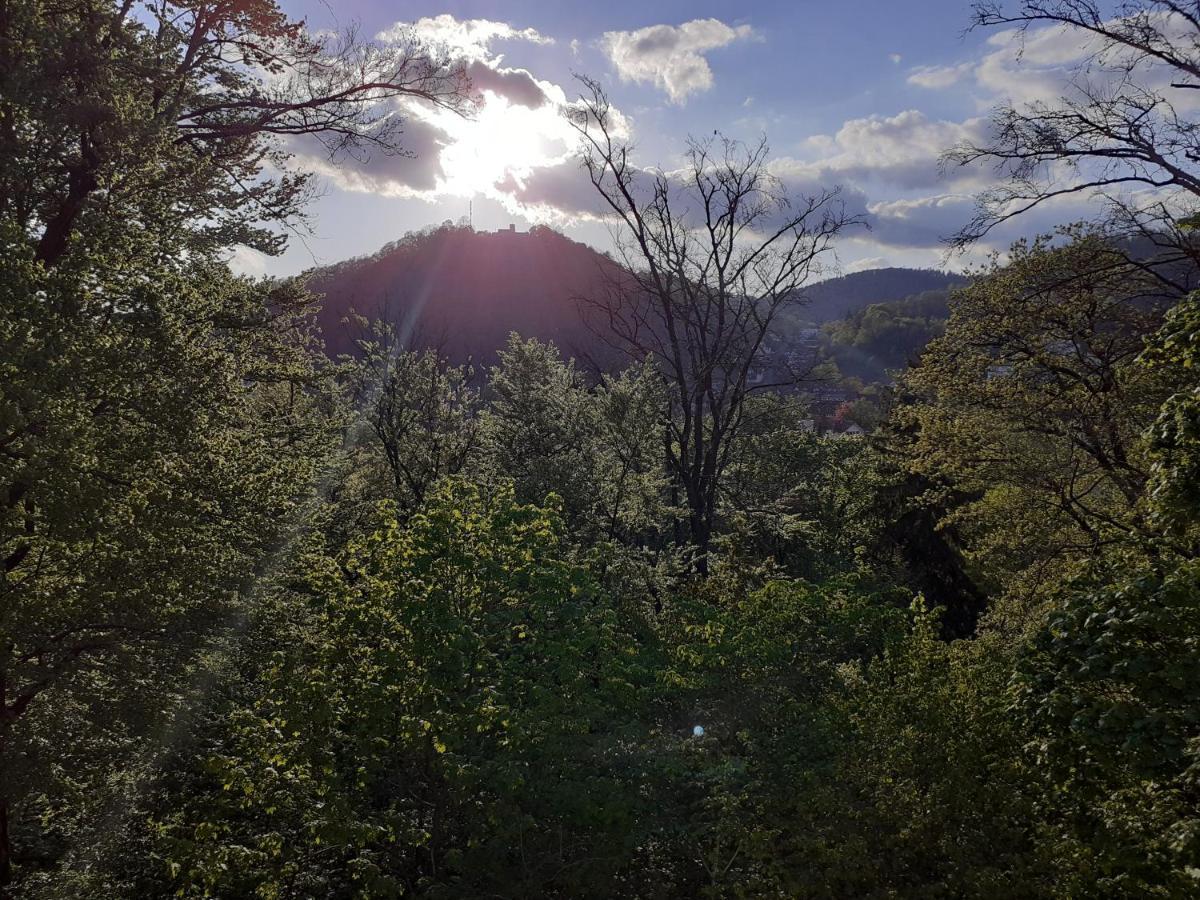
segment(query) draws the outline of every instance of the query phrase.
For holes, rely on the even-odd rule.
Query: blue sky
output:
[[[1078,39],[1060,32],[1034,33],[1018,60],[1014,35],[965,31],[969,10],[962,0],[803,2],[527,2],[385,3],[378,0],[282,0],[283,9],[320,30],[357,23],[364,34],[400,40],[406,26],[475,65],[484,100],[479,122],[457,123],[409,109],[409,141],[418,158],[332,165],[300,146],[296,161],[320,172],[323,194],[312,207],[313,233],[274,260],[239,251],[236,263],[247,271],[283,274],[373,251],[408,231],[466,215],[470,203],[479,229],[544,222],[602,248],[609,242],[605,226],[588,212],[561,127],[560,107],[578,95],[573,71],[600,79],[628,124],[641,164],[671,169],[688,134],[722,133],[751,141],[766,134],[778,176],[797,191],[840,184],[874,227],[842,242],[838,254],[845,269],[890,265],[960,266],[964,259],[946,260],[940,238],[966,221],[972,194],[988,182],[984,169],[939,177],[937,157],[950,143],[983,135],[988,109],[1007,98],[1019,101],[1056,96],[1081,51]],[[536,93],[537,103],[500,88],[488,90],[492,79]],[[976,257],[1020,234],[1014,227],[976,251]],[[1061,220],[1086,215],[1085,208],[1051,210]],[[1019,226],[1026,231],[1048,226],[1045,217]]]

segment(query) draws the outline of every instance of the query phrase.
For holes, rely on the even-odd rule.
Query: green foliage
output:
[[[837,781],[845,792],[845,851],[837,861],[841,895],[962,897],[1047,896],[1053,871],[1052,860],[1044,860],[1034,832],[1033,793],[1018,764],[1021,737],[1008,710],[1006,685],[1010,668],[1010,653],[994,638],[948,644],[938,639],[937,617],[918,599],[912,633],[872,662],[841,703],[851,723],[846,746],[839,755]]]
[[[1053,838],[1082,857],[1085,882],[1098,896],[1184,896],[1195,889],[1200,862],[1200,765],[1200,568],[1193,559],[1165,576],[1146,574],[1114,587],[1073,590],[1022,658],[1017,670],[1017,708],[1026,731],[1032,769],[1045,781]]]
[[[957,505],[949,519],[965,534],[981,572],[998,584],[1025,573],[1023,584],[1033,593],[1046,565],[1068,570],[1115,543],[1134,542],[1151,532],[1140,505],[1148,475],[1144,434],[1173,385],[1137,361],[1145,341],[1162,321],[1162,303],[1148,277],[1100,235],[1067,228],[1065,244],[1053,247],[1048,239],[1015,245],[1007,264],[994,263],[988,272],[954,296],[945,335],[931,343],[918,366],[905,375],[904,386],[911,399],[896,409],[896,423],[911,436],[904,450],[912,470],[975,498]]]
[[[305,893],[388,896],[417,890],[435,896],[507,895],[564,891],[578,897],[620,858],[634,796],[611,775],[626,707],[637,696],[638,659],[620,638],[622,624],[586,572],[567,560],[555,514],[516,503],[509,488],[489,494],[464,482],[448,481],[435,490],[426,506],[403,527],[386,514],[377,529],[351,545],[339,560],[314,558],[305,577],[316,615],[305,646],[278,653],[254,707],[237,713],[228,743],[204,763],[203,791],[164,824],[164,852],[177,883],[224,895]]]
[[[873,432],[863,441],[820,439],[796,399],[749,393],[761,338],[790,320],[791,278],[824,252],[841,223],[833,213],[790,250],[768,250],[776,280],[754,267],[714,287],[661,193],[648,234],[662,237],[661,327],[687,330],[634,350],[637,366],[589,379],[554,347],[512,336],[486,381],[430,352],[401,352],[382,328],[337,368],[319,356],[310,299],[296,283],[238,279],[220,260],[235,242],[274,252],[305,201],[307,175],[286,173],[288,134],[323,135],[332,153],[392,144],[399,116],[377,117],[376,101],[415,94],[444,107],[463,108],[462,73],[435,52],[309,35],[270,1],[143,6],[91,0],[61,7],[18,1],[0,10],[5,77],[0,85],[0,713],[0,892],[6,897],[1190,897],[1200,892],[1200,293],[1174,300],[1106,234],[1076,227],[1014,248],[948,301],[943,291],[870,306],[828,327],[824,376],[884,380],[926,348],[893,389],[875,386],[836,414]],[[715,232],[761,217],[760,151],[713,168],[705,142],[692,146],[695,182],[731,201]],[[607,309],[638,337],[647,309],[637,303]],[[710,260],[742,253],[739,243],[716,241]],[[624,154],[603,161],[620,183]]]
[[[769,559],[789,574],[817,580],[859,569],[879,523],[872,523],[862,501],[870,497],[873,484],[868,447],[861,442],[822,438],[815,433],[805,405],[795,399],[763,395],[748,401],[745,426],[732,445],[721,501],[726,532],[717,542],[724,552],[744,561]]]
[[[420,506],[429,490],[442,478],[456,475],[466,466],[479,441],[478,392],[472,385],[474,371],[468,366],[453,367],[434,351],[402,351],[391,346],[395,338],[389,326],[376,324],[376,340],[360,342],[363,360],[351,362],[357,402],[366,407],[366,418],[376,446],[382,452],[391,483],[389,492],[403,511],[410,512]]]
[[[730,571],[722,571],[677,598],[663,615],[662,638],[666,663],[660,676],[664,715],[644,752],[654,754],[646,775],[659,803],[656,839],[639,847],[633,864],[646,891],[665,883],[679,896],[813,896],[825,876],[828,829],[844,813],[832,798],[837,787],[831,776],[846,722],[830,701],[844,690],[846,676],[904,631],[900,609],[852,579],[822,585],[774,580],[755,590]]]
[[[1200,507],[1200,296],[1193,292],[1175,306],[1143,355],[1143,363],[1157,373],[1161,373],[1179,389],[1163,405],[1151,432],[1150,455],[1152,462],[1150,493],[1158,519],[1177,533],[1185,533],[1198,522]]]
[[[556,347],[512,335],[489,382],[490,399],[483,425],[482,445],[486,466],[502,478],[512,478],[521,501],[539,503],[552,493],[561,499],[566,520],[574,532],[595,538],[631,540],[644,533],[657,531],[664,514],[665,477],[661,467],[663,386],[651,365],[628,369],[616,376],[607,376],[591,391],[572,361],[564,363]]]
[[[886,379],[890,373],[902,370],[919,356],[929,342],[943,333],[946,320],[949,316],[948,290],[922,292],[899,301],[872,304],[824,327],[830,341],[829,350],[840,371],[846,375],[876,382]]]
[[[119,254],[45,269],[20,240],[6,243],[0,289],[0,426],[5,451],[0,457],[0,561],[0,682],[6,707],[0,725],[0,798],[10,803],[17,825],[32,858],[56,859],[55,832],[87,841],[86,823],[118,789],[120,778],[105,779],[104,770],[169,721],[186,682],[186,667],[206,641],[240,617],[255,587],[256,568],[275,547],[281,528],[297,523],[302,502],[336,425],[303,319],[309,299],[292,284],[267,285],[233,277],[224,266],[199,262],[181,271],[124,267]],[[71,745],[73,765],[68,769],[58,748]],[[33,816],[56,822],[43,835]]]

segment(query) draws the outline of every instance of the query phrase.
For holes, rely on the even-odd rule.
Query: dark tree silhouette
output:
[[[274,0],[157,0],[135,14],[133,0],[87,0],[57,10],[56,4],[8,3],[0,13],[3,84],[0,104],[0,212],[21,222],[35,241],[37,258],[49,267],[58,263],[88,207],[102,205],[109,213],[147,179],[192,181],[190,207],[175,212],[194,221],[211,219],[208,232],[215,246],[244,241],[267,252],[279,251],[283,241],[276,232],[254,227],[255,222],[296,223],[310,194],[307,173],[265,178],[268,167],[286,171],[290,140],[310,140],[333,157],[374,152],[403,155],[403,117],[394,102],[402,97],[466,112],[472,103],[465,67],[411,33],[386,42],[364,40],[353,28],[336,35],[314,35],[282,13]],[[174,149],[170,165],[144,172],[147,159],[163,160],[165,149]]]
[[[1200,135],[1192,105],[1200,86],[1200,5],[1159,0],[1131,0],[1112,10],[1093,0],[1026,0],[1017,3],[981,2],[973,4],[973,27],[1015,27],[1022,38],[1031,28],[1059,26],[1076,32],[1086,50],[1062,96],[1053,102],[1005,103],[994,110],[988,140],[954,147],[944,157],[945,165],[993,164],[1003,182],[979,194],[975,217],[950,241],[960,248],[985,236],[998,225],[1058,197],[1083,193],[1106,201],[1112,224],[1125,234],[1137,237],[1141,248],[1150,247],[1154,272],[1180,289],[1177,261],[1200,259],[1191,233],[1200,204]],[[1131,197],[1129,190],[1142,190],[1143,197]]]
[[[778,312],[802,300],[799,290],[820,267],[835,238],[858,219],[847,213],[836,189],[794,199],[769,169],[766,141],[750,146],[720,137],[688,140],[685,167],[677,172],[641,169],[632,162],[606,94],[598,83],[582,77],[586,92],[572,119],[583,140],[584,165],[590,180],[615,218],[614,240],[628,276],[612,280],[603,295],[586,299],[591,316],[622,350],[635,359],[653,358],[669,385],[664,445],[667,462],[688,510],[688,535],[698,552],[698,565],[703,571],[717,511],[717,500],[732,441],[744,422],[747,396],[770,381],[757,378]]]

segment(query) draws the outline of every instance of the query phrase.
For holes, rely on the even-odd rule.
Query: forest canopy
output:
[[[568,111],[584,180],[616,229],[616,253],[578,312],[619,363],[600,369],[554,343],[515,333],[483,364],[412,343],[395,321],[347,313],[353,352],[327,353],[319,297],[299,278],[247,278],[226,263],[234,244],[277,253],[304,219],[313,178],[292,156],[296,136],[321,142],[333,164],[357,154],[408,155],[401,100],[469,117],[479,101],[468,65],[412,32],[393,42],[312,32],[270,0],[10,2],[0,6],[0,897],[48,897],[1197,897],[1200,893],[1200,307],[1195,234],[1200,174],[1188,93],[1200,77],[1200,12],[1187,4],[1137,0],[1112,15],[1086,0],[975,4],[974,28],[1067,26],[1100,43],[1089,64],[1122,73],[1102,95],[1083,69],[1072,97],[996,109],[989,140],[944,148],[946,165],[991,162],[999,178],[955,241],[965,247],[1063,193],[1105,194],[1098,218],[1058,226],[992,254],[951,286],[859,306],[830,321],[805,320],[804,297],[863,218],[835,183],[809,192],[777,178],[768,146],[714,135],[682,144],[683,167],[643,167],[602,84],[586,77]],[[861,387],[830,432],[816,410],[838,378]],[[1118,179],[1163,192],[1150,204],[1107,192]],[[818,353],[780,353],[800,330]]]

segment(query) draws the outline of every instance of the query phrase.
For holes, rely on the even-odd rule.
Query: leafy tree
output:
[[[666,501],[667,478],[660,439],[662,414],[665,405],[662,379],[651,363],[645,362],[612,375],[604,375],[595,390],[593,401],[597,409],[598,428],[594,482],[597,488],[596,515],[603,528],[603,536],[609,540],[633,541],[652,539],[663,530],[664,521],[670,509]]]
[[[1039,565],[1081,563],[1109,546],[1142,540],[1153,532],[1141,506],[1149,469],[1143,433],[1172,389],[1171,383],[1136,362],[1146,339],[1160,324],[1164,302],[1155,283],[1100,235],[1069,230],[1070,243],[1053,248],[1046,240],[1014,245],[1009,263],[997,265],[955,296],[945,334],[930,344],[919,365],[904,376],[904,388],[916,396],[895,409],[896,424],[911,431],[911,441],[904,451],[913,471],[948,482],[970,499],[952,511],[984,572],[999,580],[1024,570],[1040,580]]]
[[[861,443],[822,438],[816,434],[806,404],[794,398],[766,394],[752,398],[747,404],[746,422],[733,445],[721,507],[723,532],[716,545],[749,567],[757,560],[771,559],[790,575],[819,580],[859,569],[862,562],[858,551],[873,540],[869,535],[874,527],[860,501],[868,495],[869,476],[858,458],[866,448]]]
[[[1151,433],[1150,444],[1151,473],[1150,492],[1158,521],[1168,526],[1186,542],[1188,533],[1192,531],[1188,552],[1195,556],[1197,512],[1200,508],[1200,298],[1193,292],[1169,311],[1165,323],[1143,355],[1142,362],[1155,372],[1165,373],[1166,378],[1179,389],[1164,402]]]
[[[195,265],[182,273],[164,271],[152,280],[117,268],[82,280],[72,260],[49,271],[32,259],[33,250],[11,242],[3,267],[0,382],[0,483],[4,486],[0,536],[0,694],[4,701],[0,727],[0,813],[12,805],[17,816],[28,814],[27,800],[57,766],[59,743],[52,726],[76,690],[103,720],[141,722],[144,729],[170,714],[171,676],[220,622],[229,622],[252,592],[255,571],[289,521],[331,436],[321,377],[305,339],[306,296],[294,284],[266,285],[235,278],[221,265]],[[9,877],[11,862],[7,844],[0,844],[0,876]],[[104,751],[103,727],[78,737]]]
[[[1,25],[6,71],[0,105],[0,216],[31,242],[37,261],[55,266],[75,239],[81,252],[122,244],[125,230],[141,228],[160,235],[183,225],[189,251],[210,253],[240,242],[271,253],[281,250],[284,239],[260,223],[294,223],[308,196],[309,174],[266,175],[268,168],[288,171],[285,139],[307,140],[335,157],[368,152],[401,153],[401,119],[387,101],[410,97],[453,109],[466,109],[469,99],[464,71],[410,37],[393,43],[363,42],[352,31],[339,36],[315,36],[283,14],[273,0],[172,2],[136,6],[131,0],[95,0],[62,6],[23,0],[8,5]]]
[[[1023,654],[1016,674],[1017,709],[1028,732],[1029,767],[1045,780],[1052,835],[1080,857],[1084,889],[1108,896],[1185,896],[1194,892],[1200,855],[1200,785],[1197,752],[1200,747],[1200,609],[1200,571],[1193,543],[1184,542],[1179,556],[1164,541],[1155,541],[1149,559],[1131,555],[1119,580],[1099,581],[1108,571],[1101,569],[1064,592],[1050,620]],[[1191,295],[1172,311],[1140,362],[1181,385],[1150,430],[1154,456],[1152,517],[1180,536],[1194,535],[1200,516],[1191,467],[1195,449],[1197,318],[1196,295]]]
[[[845,671],[864,663],[903,631],[902,614],[889,597],[881,597],[852,577],[824,583],[772,580],[755,589],[740,568],[719,564],[710,578],[677,596],[664,614],[662,638],[666,660],[662,698],[665,716],[644,753],[653,754],[647,774],[659,803],[655,840],[638,848],[634,897],[665,883],[676,896],[822,896],[823,868],[842,848],[830,849],[830,823],[847,812],[835,802],[833,770],[846,724],[830,700],[840,692]]]
[[[435,351],[397,351],[384,342],[371,341],[361,345],[366,354],[355,370],[355,391],[359,403],[366,404],[366,419],[391,475],[393,495],[402,509],[412,511],[422,504],[428,491],[442,478],[460,473],[477,447],[479,438],[479,392],[471,385],[475,375],[469,366],[454,367]]]
[[[928,343],[943,332],[945,321],[949,314],[947,304],[949,291],[929,291],[894,302],[873,304],[825,327],[831,342],[830,350],[840,371],[852,376],[874,381],[881,381],[915,361]]]
[[[489,466],[502,476],[514,479],[518,497],[526,502],[542,502],[552,492],[562,499],[566,519],[573,531],[593,538],[633,540],[640,532],[657,530],[663,508],[664,484],[660,430],[662,403],[661,381],[651,366],[645,365],[605,378],[592,390],[571,361],[564,364],[556,347],[512,335],[491,375],[482,442]]]
[[[129,739],[152,733],[170,712],[167,695],[178,685],[169,676],[247,596],[256,572],[289,524],[297,496],[308,489],[329,431],[309,330],[308,300],[294,283],[256,284],[230,276],[218,256],[235,242],[277,253],[307,196],[308,175],[289,170],[285,141],[314,141],[332,153],[403,152],[391,100],[409,97],[460,110],[469,104],[463,72],[412,39],[385,44],[310,35],[269,0],[136,4],[99,0],[63,5],[19,0],[0,13],[0,266],[4,379],[0,388],[0,552],[4,579],[0,589],[0,885],[13,875],[6,813],[43,787],[57,806],[64,796],[46,780],[58,761],[60,709],[90,705],[90,719],[130,722]],[[117,759],[126,746],[83,728],[83,739]]]
[[[1146,571],[1115,585],[1075,586],[1023,656],[1017,672],[1017,707],[1030,749],[1027,764],[1045,783],[1048,839],[1069,848],[1079,867],[1073,892],[1122,897],[1185,896],[1195,891],[1195,873],[1200,857],[1200,788],[1197,749],[1200,744],[1200,666],[1197,661],[1200,570],[1193,559],[1161,574]]]
[[[441,896],[570,894],[608,896],[605,880],[624,855],[634,797],[612,772],[623,727],[640,679],[637,654],[621,643],[622,624],[586,571],[570,562],[554,512],[517,504],[509,486],[490,493],[451,479],[434,488],[424,508],[403,526],[387,511],[375,530],[352,543],[338,560],[314,555],[305,578],[314,616],[305,644],[278,654],[254,703],[234,711],[233,728],[204,763],[202,773],[164,810],[162,852],[175,886],[225,895],[387,896],[417,892]]]
[[[1053,846],[1041,845],[1037,831],[1038,792],[1020,764],[1022,732],[1013,722],[1006,685],[1012,670],[1012,650],[996,635],[949,643],[939,639],[937,617],[917,598],[912,632],[854,675],[848,691],[835,701],[849,721],[833,776],[839,786],[843,815],[835,830],[839,851],[832,856],[829,877],[837,895],[994,897],[1001,896],[1056,896],[1054,885],[1060,874]]]

